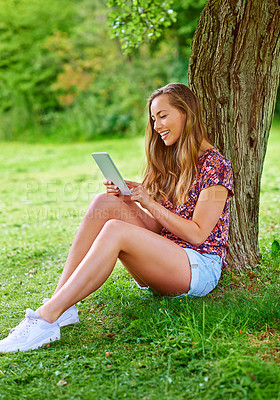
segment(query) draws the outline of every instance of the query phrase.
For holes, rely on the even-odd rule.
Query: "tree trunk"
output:
[[[231,207],[231,222],[229,238],[230,248],[229,262],[236,270],[241,270],[257,263],[261,259],[258,244],[258,225],[260,186],[261,176],[279,83],[280,69],[280,1],[276,0],[208,0],[199,20],[192,44],[192,52],[189,68],[189,85],[198,96],[202,106],[204,119],[210,138],[221,152],[233,163],[235,193]]]

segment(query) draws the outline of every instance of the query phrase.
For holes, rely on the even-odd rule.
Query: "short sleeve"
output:
[[[219,154],[215,154],[214,157],[207,159],[202,169],[202,173],[201,190],[217,185],[221,185],[225,187],[229,190],[229,195],[231,198],[234,194],[233,183],[233,174],[230,161],[226,159],[226,158]]]

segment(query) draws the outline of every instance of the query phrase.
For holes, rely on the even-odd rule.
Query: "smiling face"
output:
[[[178,141],[183,131],[185,125],[186,119],[186,115],[176,108],[171,105],[169,101],[169,94],[163,94],[154,98],[152,102],[150,107],[151,117],[154,122],[153,129],[160,135],[166,146],[170,146]]]

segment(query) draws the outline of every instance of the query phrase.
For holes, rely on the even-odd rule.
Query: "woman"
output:
[[[0,341],[0,352],[34,349],[60,338],[60,327],[78,322],[78,314],[74,304],[83,299],[103,285],[112,272],[118,258],[141,288],[150,288],[161,295],[174,296],[185,294],[191,296],[204,296],[217,286],[228,249],[229,200],[233,194],[232,181],[232,173],[230,162],[219,153],[209,141],[202,121],[199,103],[193,92],[183,84],[175,83],[156,90],[148,100],[149,118],[146,133],[146,148],[147,166],[142,184],[130,181],[126,181],[132,193],[131,197],[121,196],[119,190],[110,181],[105,181],[106,193],[96,196],[90,205],[75,238],[69,253],[64,270],[52,298],[45,300],[43,305],[35,312],[28,309],[24,320],[12,330],[8,337]]]

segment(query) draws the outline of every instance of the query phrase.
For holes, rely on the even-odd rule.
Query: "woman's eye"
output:
[[[166,115],[161,115],[160,118],[164,118],[168,116]]]

